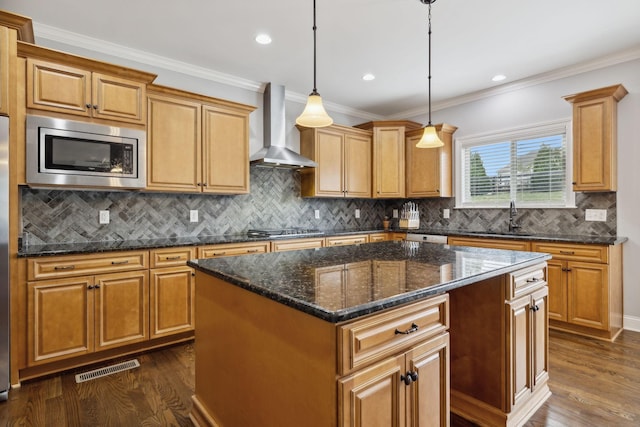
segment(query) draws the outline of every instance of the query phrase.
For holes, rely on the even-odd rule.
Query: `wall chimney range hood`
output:
[[[263,147],[250,157],[250,163],[260,167],[264,167],[290,169],[296,169],[314,167],[318,167],[315,162],[285,147],[286,139],[285,102],[285,88],[281,85],[274,85],[267,83],[264,93],[263,104]]]

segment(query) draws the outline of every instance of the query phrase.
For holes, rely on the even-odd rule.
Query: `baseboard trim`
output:
[[[623,329],[631,331],[640,332],[640,317],[630,316],[624,316],[623,319]]]

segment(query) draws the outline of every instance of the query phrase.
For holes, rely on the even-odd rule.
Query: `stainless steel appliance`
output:
[[[290,237],[309,236],[313,236],[322,235],[325,233],[316,229],[294,228],[287,228],[285,229],[252,229],[247,232],[248,237],[265,238],[285,238]]]
[[[8,253],[9,233],[9,123],[9,118],[0,116],[0,400],[7,400],[9,387],[9,257]]]
[[[406,240],[409,241],[415,241],[432,243],[436,243],[447,244],[447,236],[445,235],[422,234],[418,233],[407,233]]]
[[[29,185],[59,185],[83,187],[144,188],[146,184],[146,132],[142,130],[108,126],[62,119],[29,115],[27,119],[26,150],[26,178]]]

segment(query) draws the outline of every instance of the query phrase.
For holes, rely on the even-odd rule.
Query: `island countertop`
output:
[[[421,299],[536,264],[551,258],[549,254],[526,252],[462,247],[416,242],[387,241],[356,246],[347,246],[261,254],[248,256],[193,260],[188,263],[191,267],[253,292],[332,323],[337,323]],[[348,280],[342,278],[343,272],[348,272]]]

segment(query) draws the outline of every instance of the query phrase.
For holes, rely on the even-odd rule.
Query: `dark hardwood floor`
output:
[[[183,344],[158,351],[137,355],[142,367],[79,384],[75,384],[74,372],[24,383],[22,387],[9,393],[9,400],[0,404],[0,426],[192,426],[188,416],[191,406],[190,400],[194,387],[194,353],[192,344]],[[594,426],[640,426],[640,333],[624,331],[614,344],[555,331],[550,331],[550,387],[553,394],[541,409],[531,418],[525,427]],[[452,416],[452,426],[471,426],[468,422]]]

